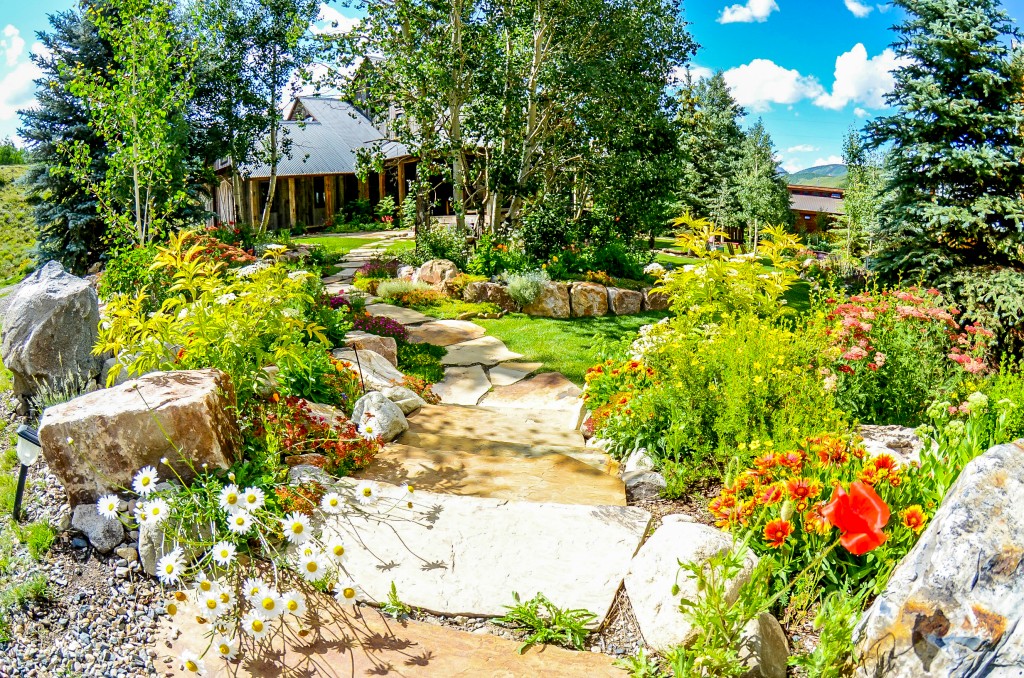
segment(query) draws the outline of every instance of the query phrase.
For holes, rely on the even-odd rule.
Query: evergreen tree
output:
[[[767,225],[791,225],[793,221],[787,184],[775,158],[774,144],[759,118],[754,126],[745,133],[736,173],[737,197],[740,207],[739,216],[746,225],[746,237],[756,250],[760,229]]]
[[[1017,46],[1022,37],[996,0],[894,0],[907,14],[907,19],[895,29],[901,34],[894,47],[903,64],[895,73],[895,89],[886,99],[897,111],[870,124],[867,130],[873,149],[891,144],[889,190],[881,205],[875,255],[871,264],[883,278],[920,277],[931,283],[946,283],[954,272],[970,267],[1017,264],[1024,208],[1024,138],[1020,135],[1024,124],[1024,81]]]
[[[722,73],[718,72],[711,77],[695,82],[688,76],[679,93],[682,153],[684,158],[681,174],[680,204],[697,217],[713,218],[719,228],[735,227],[740,210],[736,194],[736,172],[744,136],[738,121],[745,113],[732,97]]]
[[[882,195],[883,169],[879,154],[871,151],[866,147],[859,131],[851,128],[845,137],[843,156],[848,170],[847,185],[843,199],[843,214],[837,219],[838,227],[833,230],[841,245],[844,257],[856,263],[870,246],[870,236],[877,231],[879,203]]]
[[[32,162],[26,176],[39,228],[38,248],[40,261],[57,260],[70,270],[82,274],[103,248],[105,226],[99,215],[95,198],[67,173],[53,171],[54,167],[66,166],[66,158],[58,151],[62,144],[78,141],[88,147],[97,181],[105,171],[106,145],[90,126],[87,103],[70,93],[69,85],[74,69],[79,66],[97,72],[111,65],[111,51],[81,9],[50,15],[50,32],[41,32],[36,36],[47,49],[31,57],[44,74],[38,81],[37,107],[19,112],[23,123],[19,133],[28,143]]]

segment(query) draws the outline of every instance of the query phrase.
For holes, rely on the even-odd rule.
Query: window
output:
[[[806,222],[806,220],[811,220],[811,216],[809,215],[804,215],[803,218]]]
[[[318,176],[313,178],[313,196],[314,208],[324,208],[326,203],[325,200],[325,180],[323,176]]]

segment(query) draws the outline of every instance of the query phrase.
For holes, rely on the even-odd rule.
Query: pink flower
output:
[[[880,352],[876,352],[874,356],[874,362],[879,368],[885,364],[886,358],[885,354]]]
[[[843,360],[855,361],[863,359],[867,356],[867,352],[862,348],[858,346],[854,346],[842,355]]]

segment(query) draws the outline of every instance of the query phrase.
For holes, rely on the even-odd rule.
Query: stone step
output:
[[[548,677],[571,678],[621,678],[626,675],[609,656],[590,652],[577,652],[552,646],[536,646],[519,655],[519,643],[486,633],[472,633],[442,626],[408,620],[396,621],[371,608],[338,605],[333,598],[323,594],[317,594],[306,602],[309,611],[304,620],[308,635],[299,637],[297,623],[270,637],[268,651],[259,657],[246,654],[242,660],[230,663],[220,660],[213,650],[205,656],[206,676],[213,678],[300,676],[315,676],[325,678],[349,678],[372,675],[426,678],[527,678]],[[173,622],[162,616],[156,647],[158,665],[167,676],[195,676],[180,669],[180,657],[185,650],[202,654],[209,645],[208,627],[197,624],[190,608],[185,608]]]
[[[549,372],[526,378],[506,386],[496,386],[477,403],[479,407],[509,412],[520,411],[544,411],[549,413],[551,417],[560,419],[563,427],[578,428],[583,418],[584,408],[581,389],[558,372]]]
[[[406,308],[383,303],[377,303],[366,306],[366,311],[375,316],[382,316],[390,318],[404,325],[413,325],[431,321],[436,319],[432,317],[411,309]]]
[[[553,445],[582,448],[586,445],[582,434],[573,428],[565,425],[564,417],[558,412],[520,409],[510,410],[454,405],[428,405],[409,417],[410,433],[429,433],[454,437],[516,443],[536,446]]]
[[[546,503],[621,506],[626,506],[625,486],[619,478],[606,472],[616,465],[609,459],[600,467],[586,463],[600,456],[591,450],[580,450],[582,459],[563,453],[507,443],[453,438],[428,434],[402,435],[398,443],[390,444],[380,451],[371,465],[358,473],[358,477],[394,484],[409,483],[419,490],[445,494]]]

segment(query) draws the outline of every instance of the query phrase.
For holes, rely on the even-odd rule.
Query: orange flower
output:
[[[816,496],[820,491],[820,485],[805,478],[794,478],[786,482],[786,486],[790,497],[795,500],[801,500]]]
[[[879,476],[883,477],[894,473],[898,473],[899,469],[899,465],[891,455],[883,454],[872,459],[871,463],[877,471]]]
[[[887,537],[882,531],[890,517],[889,507],[870,486],[859,481],[854,481],[847,492],[837,485],[830,501],[823,509],[824,516],[842,532],[840,543],[854,555],[862,555],[876,548],[886,541]]]
[[[791,451],[776,456],[779,464],[795,472],[799,472],[803,465],[804,461],[804,457],[802,451]]]
[[[869,485],[874,486],[879,480],[879,475],[876,468],[871,464],[867,464],[858,475],[858,480],[859,480]]]
[[[804,530],[809,533],[823,535],[829,532],[831,525],[823,512],[824,503],[820,502],[804,515]]]
[[[280,397],[278,393],[276,392],[275,391],[272,395],[272,400],[276,403],[280,401]]]
[[[924,527],[927,520],[927,517],[923,509],[920,505],[913,505],[902,511],[900,515],[903,525],[915,532],[920,532]]]
[[[778,464],[778,460],[775,454],[771,453],[767,453],[754,459],[753,463],[755,467],[761,470],[766,470],[774,467]]]
[[[760,504],[768,505],[772,505],[779,502],[783,499],[784,493],[780,483],[774,483],[764,487],[759,497]]]
[[[764,537],[770,547],[775,548],[781,547],[792,532],[793,528],[792,524],[786,520],[779,519],[769,522],[764,529]]]

